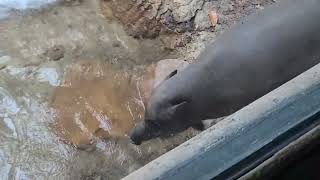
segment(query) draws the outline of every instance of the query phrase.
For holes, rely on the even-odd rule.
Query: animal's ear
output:
[[[171,79],[170,78],[177,74],[178,70],[177,69],[173,71],[163,80]]]
[[[164,82],[172,77],[177,74],[178,70],[177,69],[173,71],[167,76],[157,85],[154,87],[157,87],[164,83]]]

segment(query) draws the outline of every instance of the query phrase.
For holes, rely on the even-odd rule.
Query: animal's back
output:
[[[235,111],[293,78],[319,62],[320,60],[320,13],[319,9],[320,5],[320,1],[314,0],[302,1],[292,0],[280,3],[260,13],[249,17],[218,38],[213,44],[208,46],[195,63],[191,65],[183,71],[180,72],[165,83],[163,88],[167,89],[168,93],[163,93],[173,97],[176,96],[188,97],[192,102],[196,116],[203,118],[212,118],[226,115]]]

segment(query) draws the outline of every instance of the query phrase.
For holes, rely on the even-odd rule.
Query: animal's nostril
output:
[[[142,141],[137,139],[138,138],[136,138],[132,136],[130,136],[131,143],[137,145],[141,145]]]
[[[139,132],[138,132],[134,129],[130,132],[129,136],[130,140],[133,144],[140,145],[141,143],[141,138]]]
[[[146,130],[144,122],[139,122],[141,123],[137,123],[134,128],[130,131],[129,135],[130,139],[131,140],[133,144],[140,145],[144,137],[146,132],[145,132]]]

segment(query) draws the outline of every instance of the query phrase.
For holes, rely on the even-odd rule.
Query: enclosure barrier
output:
[[[264,172],[271,167],[273,160],[277,160],[279,153],[286,154],[284,150],[296,145],[300,148],[311,144],[309,143],[303,143],[305,139],[319,138],[320,106],[320,63],[304,73],[273,91],[247,106],[193,138],[189,140],[172,150],[125,177],[124,180],[154,180],[152,179],[165,180],[226,179],[237,179],[242,177],[242,179],[257,177],[260,172]]]

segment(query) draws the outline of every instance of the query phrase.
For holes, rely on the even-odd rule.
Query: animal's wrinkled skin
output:
[[[214,43],[208,46],[195,63],[191,64],[185,69],[172,74],[155,89],[146,108],[145,121],[134,128],[131,133],[131,138],[135,144],[139,144],[143,141],[152,138],[165,135],[168,133],[177,132],[199,123],[203,120],[229,115],[283,84],[298,75],[320,62],[320,16],[320,1],[316,0],[288,0],[283,1],[263,10],[256,14],[249,17],[218,38]]]

